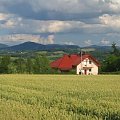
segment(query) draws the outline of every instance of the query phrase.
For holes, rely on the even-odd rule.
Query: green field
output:
[[[0,75],[0,96],[1,94],[0,101],[0,120],[120,120],[120,76],[107,76],[109,75],[103,76],[91,76],[63,75]]]

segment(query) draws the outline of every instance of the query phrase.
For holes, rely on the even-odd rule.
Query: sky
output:
[[[81,46],[98,45],[102,45],[106,46],[111,45],[114,41],[119,47],[120,45],[120,0],[0,0],[0,43],[8,44],[9,45],[13,45],[29,41],[35,42],[43,44],[60,44],[77,45]]]

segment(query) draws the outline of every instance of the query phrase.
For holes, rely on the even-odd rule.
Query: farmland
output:
[[[0,75],[0,96],[1,94],[0,101],[0,120],[120,120],[120,76],[114,75],[113,76],[109,75],[103,76],[104,75],[94,76],[87,76],[67,75]]]

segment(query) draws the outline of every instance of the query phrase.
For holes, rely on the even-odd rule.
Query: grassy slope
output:
[[[70,75],[66,76],[60,75],[1,75],[0,78],[0,93],[1,97],[0,104],[0,120],[80,120],[95,120],[99,118],[99,120],[120,120],[120,76],[74,76]]]

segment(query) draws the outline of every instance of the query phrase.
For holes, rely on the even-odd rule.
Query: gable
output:
[[[98,67],[98,64],[92,59],[88,57],[86,58],[82,61],[82,62],[83,65],[89,67],[92,65],[93,66],[94,65]],[[81,63],[81,62],[78,64],[79,66]]]

